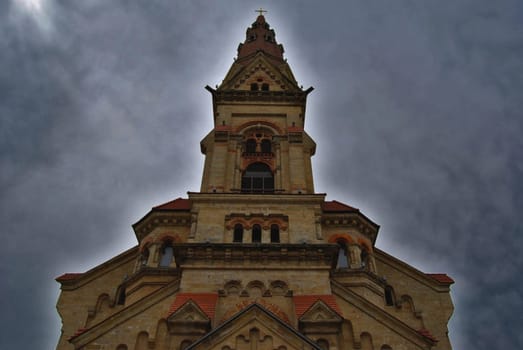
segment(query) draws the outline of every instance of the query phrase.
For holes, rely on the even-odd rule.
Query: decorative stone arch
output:
[[[256,304],[266,309],[271,312],[275,315],[286,324],[291,325],[291,322],[287,314],[278,306],[272,303],[267,302],[263,299],[256,300],[258,301],[252,300],[246,300],[235,305],[230,308],[226,311],[221,319],[218,324],[222,324],[233,316],[237,313],[244,309],[252,304]]]
[[[348,234],[334,234],[330,236],[329,235],[328,242],[331,243],[337,243],[342,242],[348,245],[349,244],[354,244],[355,242],[354,238]]]
[[[282,129],[275,124],[271,122],[265,121],[256,120],[247,122],[241,124],[234,129],[234,132],[239,134],[244,135],[248,132],[253,129],[258,129],[262,130],[265,129],[269,131],[273,135],[284,135]]]
[[[224,290],[227,294],[228,295],[236,294],[240,294],[243,288],[240,280],[229,280],[231,281],[227,281],[224,285]]]
[[[139,252],[142,253],[143,249],[144,249],[149,246],[153,243],[154,238],[150,236],[149,236],[140,242],[139,248]]]
[[[286,295],[289,289],[288,284],[285,282],[281,280],[270,281],[270,286],[269,286],[271,294],[276,296],[279,295]]]
[[[245,229],[249,229],[251,228],[250,223],[251,222],[242,217],[237,217],[232,219],[231,219],[226,227],[228,229],[234,229],[234,228],[237,224],[241,224],[243,227],[245,231]]]
[[[249,296],[253,296],[255,293],[253,293],[254,291],[258,289],[260,290],[260,294],[259,295],[260,297],[264,295],[266,291],[266,287],[264,283],[262,281],[256,280],[252,280],[254,281],[250,281],[246,286],[246,289],[249,294]]]
[[[156,240],[156,241],[161,243],[165,243],[168,241],[169,241],[173,244],[180,243],[182,243],[182,241],[181,237],[177,234],[167,232],[158,236],[158,237]]]
[[[288,228],[288,222],[280,218],[271,218],[267,223],[267,227],[269,228],[273,225],[278,225],[281,232],[282,231],[286,231]]]
[[[363,238],[359,237],[361,238],[358,238],[357,243],[361,246],[365,248],[369,254],[372,254],[373,252],[372,245],[368,239]]]

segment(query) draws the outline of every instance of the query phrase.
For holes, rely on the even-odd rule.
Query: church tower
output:
[[[205,162],[200,191],[154,207],[133,226],[138,243],[135,247],[84,273],[67,273],[57,278],[62,290],[57,306],[63,326],[57,349],[174,350],[194,349],[231,350],[262,349],[327,349],[331,350],[451,349],[447,334],[447,324],[453,310],[449,292],[453,281],[446,274],[425,274],[375,247],[379,226],[354,207],[335,201],[325,201],[325,194],[315,193],[311,162],[316,145],[305,129],[306,101],[312,87],[305,90],[298,85],[275,34],[261,13],[246,31],[245,41],[239,45],[236,59],[220,86],[206,88],[212,96],[214,127],[200,143]]]

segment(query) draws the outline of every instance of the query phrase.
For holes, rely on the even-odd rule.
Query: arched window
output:
[[[258,91],[259,87],[258,89],[258,84],[256,83],[251,83],[250,88],[251,91]]]
[[[337,266],[336,266],[338,269],[343,268],[348,268],[347,248],[345,242],[339,241],[337,243],[339,247],[338,254]]]
[[[279,226],[276,224],[272,224],[271,227],[270,231],[270,235],[271,243],[279,243],[280,241],[280,237]]]
[[[386,305],[389,306],[393,306],[394,304],[394,293],[393,288],[389,285],[388,284],[385,288],[385,297]]]
[[[248,139],[245,143],[245,152],[248,153],[256,153],[256,149],[257,143],[255,139]]]
[[[243,240],[243,230],[244,232],[243,225],[241,224],[236,224],[234,227],[233,238],[233,242],[242,242]]]
[[[274,192],[274,178],[269,166],[263,163],[254,163],[249,165],[243,175],[242,178],[241,188],[242,192],[257,193],[270,193]]]
[[[252,228],[252,242],[255,243],[259,243],[261,242],[262,234],[261,226],[257,224],[254,224]]]
[[[362,247],[361,250],[361,256],[360,254],[361,260],[361,264],[362,268],[364,268],[368,269],[369,264],[368,263],[369,258],[369,254],[365,248],[366,247]]]
[[[264,153],[271,153],[272,151],[271,147],[272,149],[271,141],[268,139],[263,139],[261,142],[261,152]]]
[[[269,91],[269,84],[265,83],[263,83],[261,87],[261,90],[264,91]]]
[[[173,259],[174,253],[172,243],[171,241],[166,241],[168,242],[165,242],[161,249],[160,267],[169,267]]]
[[[149,249],[146,247],[145,247],[142,252],[140,258],[140,262],[142,266],[148,265],[147,264],[149,257]]]

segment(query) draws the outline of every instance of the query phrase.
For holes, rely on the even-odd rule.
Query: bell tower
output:
[[[57,305],[63,324],[58,350],[86,349],[147,350],[230,350],[263,349],[293,350],[400,349],[451,349],[446,327],[453,310],[449,292],[453,280],[444,274],[425,274],[375,247],[379,226],[354,207],[335,201],[325,201],[325,194],[314,192],[311,159],[317,146],[304,130],[307,95],[313,90],[299,87],[271,28],[261,13],[247,30],[245,41],[239,45],[236,58],[221,84],[215,88],[205,87],[212,94],[214,127],[200,143],[205,160],[200,192],[188,192],[188,198],[178,198],[154,207],[132,226],[138,242],[136,246],[84,273],[67,273],[57,278],[62,290]]]
[[[314,88],[304,90],[299,87],[289,66],[283,56],[283,46],[277,43],[275,32],[266,21],[261,13],[247,30],[245,41],[239,45],[236,59],[220,86],[213,90],[209,85],[205,88],[212,94],[213,104],[214,128],[201,142],[201,149],[206,158],[200,192],[248,193],[266,194],[291,193],[313,194],[314,190],[311,159],[315,152],[316,144],[304,130],[306,103],[307,96]]]

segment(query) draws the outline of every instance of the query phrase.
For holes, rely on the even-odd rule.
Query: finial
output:
[[[260,9],[254,11],[259,13],[259,16],[263,16],[263,13],[268,11],[264,10],[260,7]]]

